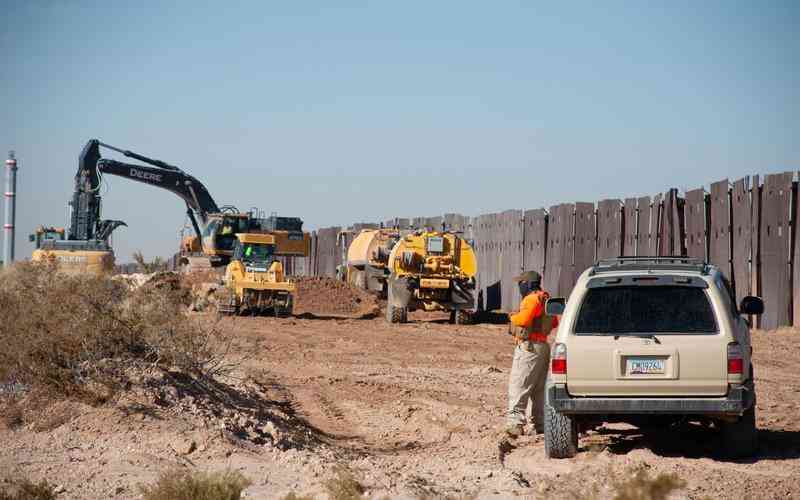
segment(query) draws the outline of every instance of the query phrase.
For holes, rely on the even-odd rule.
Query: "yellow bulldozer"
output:
[[[420,309],[428,311],[449,311],[451,322],[461,324],[470,323],[475,303],[474,296],[477,261],[474,251],[467,241],[457,234],[450,232],[437,232],[419,232],[404,236],[394,246],[389,256],[387,265],[389,270],[388,287],[387,320],[392,323],[403,323],[407,321],[409,311]]]
[[[256,315],[272,313],[277,317],[285,317],[291,315],[293,311],[294,294],[296,289],[295,284],[287,280],[282,263],[274,257],[281,256],[308,256],[309,244],[308,238],[290,239],[288,232],[277,232],[272,234],[266,233],[237,233],[231,258],[226,268],[223,280],[228,295],[222,299],[218,307],[219,314],[232,315],[245,314]]]

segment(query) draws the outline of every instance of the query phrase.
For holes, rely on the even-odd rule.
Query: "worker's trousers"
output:
[[[547,375],[550,358],[550,347],[548,343],[522,342],[516,347],[509,379],[507,425],[512,426],[526,423],[526,409],[530,400],[532,405],[531,418],[537,431],[541,433],[544,423],[544,387]]]

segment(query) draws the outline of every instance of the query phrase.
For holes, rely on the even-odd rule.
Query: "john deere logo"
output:
[[[162,182],[162,175],[139,170],[132,168],[129,174],[131,177],[135,177],[144,180],[158,182],[158,183]]]

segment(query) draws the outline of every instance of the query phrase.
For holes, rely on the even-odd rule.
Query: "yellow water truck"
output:
[[[387,280],[390,274],[388,263],[391,250],[400,238],[400,232],[392,229],[364,229],[357,234],[347,249],[346,264],[346,282],[358,288],[376,293],[382,297],[386,297],[387,291]]]
[[[403,323],[407,321],[408,312],[419,309],[429,311],[450,311],[451,323],[464,324],[471,320],[475,303],[474,296],[477,261],[474,251],[467,241],[457,234],[450,232],[418,232],[402,237],[393,248],[389,256],[387,265],[389,270],[388,287],[387,320],[392,323]]]

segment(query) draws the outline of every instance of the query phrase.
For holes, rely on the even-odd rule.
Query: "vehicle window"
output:
[[[272,250],[271,245],[255,244],[245,244],[243,247],[243,255],[242,259],[246,262],[259,263],[264,263],[269,261],[272,256]]]
[[[722,299],[731,316],[735,318],[738,314],[738,309],[736,306],[735,295],[728,279],[722,275],[719,275],[717,282],[717,286],[720,288]]]
[[[575,329],[575,334],[657,333],[664,334],[716,333],[717,328],[712,307],[704,290],[700,288],[672,286],[654,286],[650,287],[610,287],[589,289],[580,308]]]

